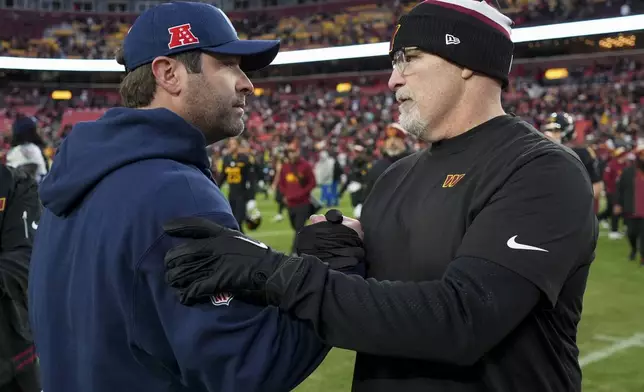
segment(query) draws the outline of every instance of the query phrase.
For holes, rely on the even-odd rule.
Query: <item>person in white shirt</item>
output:
[[[328,152],[323,150],[319,155],[319,159],[315,166],[314,170],[317,182],[320,186],[321,190],[321,200],[327,207],[331,207],[333,203],[332,187],[334,174],[335,160],[329,156]]]

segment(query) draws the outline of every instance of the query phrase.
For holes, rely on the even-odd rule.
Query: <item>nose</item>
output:
[[[401,74],[400,74],[398,70],[394,69],[390,77],[388,82],[388,86],[390,90],[395,92],[401,87],[405,85],[405,81]]]
[[[252,83],[245,73],[241,71],[241,76],[238,80],[236,87],[237,91],[242,93],[243,95],[247,96],[253,93],[254,89],[254,87]]]

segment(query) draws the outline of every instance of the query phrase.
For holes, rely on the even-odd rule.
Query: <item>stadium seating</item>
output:
[[[340,144],[356,141],[368,146],[389,122],[396,120],[396,103],[386,85],[387,73],[378,76],[352,81],[347,90],[338,89],[335,82],[288,84],[270,87],[257,87],[255,96],[249,100],[246,136],[257,145],[269,144],[275,135],[297,134],[305,139],[309,145],[333,139]],[[644,68],[635,60],[621,59],[610,65],[572,67],[569,78],[556,84],[544,83],[539,72],[525,72],[518,66],[508,90],[504,92],[503,101],[507,111],[512,112],[539,127],[549,113],[562,110],[576,114],[580,131],[596,138],[607,134],[634,139],[644,127]],[[19,113],[38,118],[49,145],[56,147],[75,122],[93,120],[101,116],[105,109],[118,103],[116,91],[102,90],[76,91],[71,101],[54,101],[44,91],[18,90],[0,90],[0,131],[5,137],[10,134],[12,120]]]
[[[231,17],[242,38],[272,39],[279,38],[286,49],[299,49],[389,41],[396,20],[414,5],[415,1],[375,3],[355,0],[347,2],[326,4],[313,8],[304,6],[258,12],[230,13]],[[135,14],[57,13],[34,11],[3,10],[0,14],[0,55],[22,57],[74,58],[93,59],[113,58],[115,52],[136,16]],[[505,13],[513,18],[517,26],[523,26],[593,18],[617,16],[625,12],[622,1],[590,0],[500,0]]]

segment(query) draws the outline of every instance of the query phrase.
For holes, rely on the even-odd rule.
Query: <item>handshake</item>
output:
[[[266,245],[246,236],[240,232],[223,227],[207,219],[194,217],[177,219],[163,225],[165,232],[172,237],[183,239],[182,243],[168,251],[165,258],[167,283],[179,291],[180,303],[187,305],[208,301],[211,297],[223,292],[227,292],[245,301],[263,305],[273,305],[288,311],[297,306],[308,284],[325,279],[330,270],[363,276],[365,271],[364,260],[363,233],[359,221],[343,216],[339,210],[331,210],[324,216],[312,216],[310,224],[296,234],[296,245],[297,255],[293,256],[274,251]]]

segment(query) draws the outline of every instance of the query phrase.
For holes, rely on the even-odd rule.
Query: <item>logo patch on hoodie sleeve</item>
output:
[[[211,301],[214,306],[229,306],[229,305],[232,300],[234,296],[232,294],[228,293],[220,293],[210,297]]]

